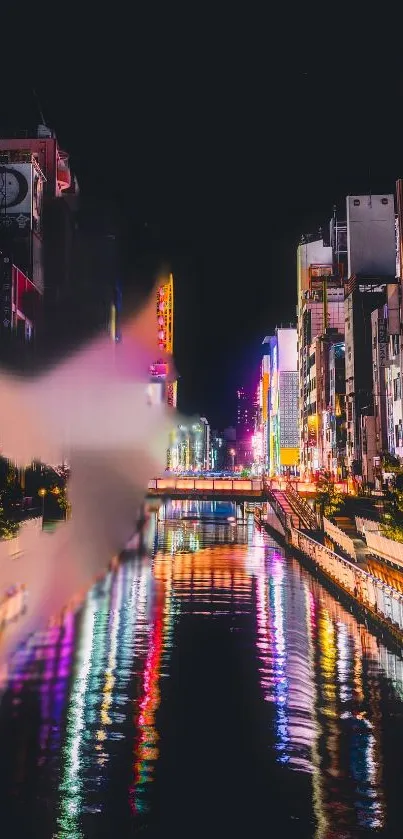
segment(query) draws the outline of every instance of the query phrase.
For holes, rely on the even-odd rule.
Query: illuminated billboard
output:
[[[297,362],[297,331],[294,327],[276,329],[276,335],[270,338],[270,366],[266,375],[262,375],[262,386],[268,388],[269,394],[268,440],[269,470],[271,475],[281,474],[283,467],[296,467],[298,459],[298,385]]]
[[[156,310],[157,344],[158,348],[164,356],[173,354],[173,275],[170,274],[168,280],[160,283],[157,289]],[[168,381],[170,374],[170,363],[161,358],[153,363],[150,368],[150,377],[152,381],[157,381],[166,382],[166,386],[164,389],[164,398],[170,406],[176,407],[177,395],[177,383],[173,381]]]
[[[158,345],[159,349],[168,354],[173,354],[173,277],[171,273],[167,282],[159,285],[157,292],[157,327]]]
[[[42,211],[42,198],[44,177],[37,166],[32,162],[18,162],[8,163],[9,155],[0,153],[0,228],[8,230],[13,237],[25,236],[32,230],[40,232]]]
[[[168,363],[159,362],[151,365],[150,370],[150,375],[152,379],[166,379],[168,372]]]

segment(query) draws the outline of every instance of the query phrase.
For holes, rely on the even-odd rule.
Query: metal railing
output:
[[[202,478],[156,478],[148,482],[148,490],[169,492],[170,491],[179,491],[204,492],[208,491],[219,492],[223,491],[229,493],[238,492],[263,493],[265,490],[265,483],[260,479],[228,479],[222,478],[218,479]]]
[[[318,528],[318,524],[316,514],[310,506],[291,485],[285,489],[285,494],[290,504],[296,511],[299,516],[310,529],[315,530]]]
[[[357,516],[355,516],[355,521],[356,529],[360,536],[365,537],[367,532],[380,533],[380,523],[377,521]]]
[[[373,555],[403,568],[403,544],[401,543],[383,536],[378,532],[366,530],[365,533],[365,537],[368,549],[372,555]]]
[[[298,520],[298,526],[301,527],[303,522],[301,521],[301,517],[296,513],[290,513],[283,509],[276,496],[270,489],[267,489],[267,493],[269,502],[277,517],[281,523],[286,532],[290,532],[293,525],[293,518]]]
[[[379,614],[393,625],[403,631],[403,596],[399,592],[348,560],[339,556],[326,547],[294,527],[291,530],[291,544],[307,556],[332,579],[351,594],[356,600]]]
[[[325,517],[323,517],[323,528],[325,533],[355,561],[357,560],[356,550],[353,539],[352,539],[342,530]]]

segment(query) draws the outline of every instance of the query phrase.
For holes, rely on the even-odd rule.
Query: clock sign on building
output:
[[[0,160],[0,228],[8,230],[11,234],[17,236],[28,235],[32,228],[39,233],[42,207],[43,177],[39,169],[33,162],[15,163],[2,162],[5,156],[1,155]]]

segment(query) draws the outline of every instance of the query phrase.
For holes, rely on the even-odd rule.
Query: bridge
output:
[[[168,477],[152,479],[148,484],[148,497],[156,497],[177,499],[202,498],[208,500],[212,499],[257,500],[262,501],[268,499],[268,487],[262,479],[202,478],[184,478]]]
[[[316,530],[318,525],[316,514],[295,488],[287,482],[273,481],[268,482],[264,479],[202,478],[176,477],[154,478],[149,482],[147,495],[149,499],[153,498],[220,500],[227,500],[239,502],[242,518],[244,514],[243,502],[251,501],[260,502],[260,517],[265,506],[264,501],[269,503],[283,527],[285,532],[292,526],[305,528],[309,530]]]

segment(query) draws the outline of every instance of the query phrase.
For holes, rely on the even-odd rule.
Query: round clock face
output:
[[[26,197],[28,192],[28,182],[22,173],[17,170],[2,166],[0,168],[0,207],[5,208],[10,208],[15,207],[22,203]]]

